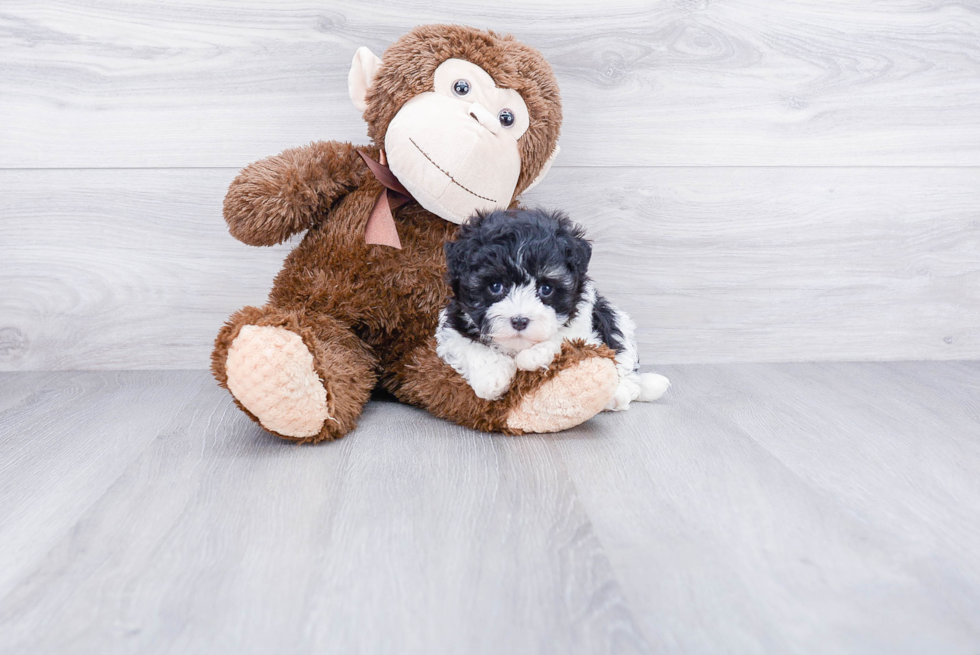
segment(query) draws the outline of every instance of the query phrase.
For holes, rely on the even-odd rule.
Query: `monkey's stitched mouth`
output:
[[[416,149],[431,163],[441,172],[447,176],[453,184],[454,184],[465,191],[478,198],[497,204],[497,201],[480,195],[472,191],[456,181],[450,173],[434,162],[432,158],[415,143],[409,136],[409,140]]]

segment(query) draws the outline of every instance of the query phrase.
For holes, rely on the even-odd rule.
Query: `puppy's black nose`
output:
[[[530,322],[528,318],[521,316],[511,317],[510,322],[513,328],[517,331],[521,331],[525,329]]]

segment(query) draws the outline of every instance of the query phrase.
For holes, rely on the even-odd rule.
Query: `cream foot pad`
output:
[[[507,426],[528,433],[541,433],[556,432],[576,426],[600,412],[614,394],[618,384],[618,373],[612,360],[598,357],[592,357],[562,371],[531,394],[507,418]]]
[[[228,351],[226,366],[228,386],[233,395],[255,416],[265,428],[286,437],[303,438],[317,435],[329,417],[326,390],[314,368],[313,357],[299,335],[286,329],[277,327],[248,325],[243,327]]]

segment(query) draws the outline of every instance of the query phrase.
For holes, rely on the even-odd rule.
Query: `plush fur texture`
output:
[[[608,402],[616,388],[595,371],[614,371],[612,350],[582,343],[568,343],[549,369],[517,374],[506,395],[493,402],[478,398],[466,382],[436,355],[434,338],[439,312],[450,299],[443,248],[459,228],[411,202],[393,212],[403,249],[364,243],[365,224],[382,189],[350,143],[319,142],[250,164],[233,181],[224,202],[224,215],[233,236],[251,245],[271,245],[305,230],[305,236],[285,260],[264,308],[247,307],[233,315],[219,333],[212,356],[212,373],[246,413],[276,435],[297,441],[314,442],[341,437],[353,428],[373,388],[379,384],[400,399],[427,409],[434,414],[480,430],[512,433],[564,429],[591,417],[596,402]],[[388,49],[369,94],[365,119],[375,146],[361,148],[377,160],[387,125],[404,102],[432,86],[432,71],[446,58],[461,58],[481,65],[497,82],[521,91],[531,114],[531,126],[521,139],[522,173],[518,190],[535,178],[556,145],[561,116],[557,85],[545,60],[536,52],[507,37],[459,26],[425,26],[412,31]],[[322,390],[309,390],[310,361],[296,353],[299,342],[307,349]],[[246,326],[268,327],[261,339],[241,337]],[[253,373],[264,366],[285,369],[267,379]],[[291,411],[311,414],[313,418],[290,416]],[[328,416],[315,431],[318,413]]]
[[[478,397],[494,401],[507,391],[517,370],[531,371],[548,368],[566,341],[580,340],[587,344],[604,345],[615,351],[618,375],[617,393],[605,409],[626,410],[632,400],[655,400],[670,385],[664,376],[640,374],[633,322],[627,314],[613,306],[597,292],[587,274],[592,249],[582,230],[562,213],[539,210],[501,210],[478,215],[461,228],[455,241],[446,244],[448,275],[453,297],[441,315],[436,337],[438,355],[466,379]]]

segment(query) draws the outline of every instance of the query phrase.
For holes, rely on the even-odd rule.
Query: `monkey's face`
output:
[[[392,172],[424,208],[446,220],[461,224],[476,212],[508,208],[518,194],[533,188],[545,177],[560,149],[557,143],[562,115],[557,83],[548,64],[538,52],[507,36],[457,25],[418,26],[386,49],[384,62],[364,46],[356,51],[348,78],[350,97],[368,125],[368,135],[383,149]]]
[[[511,203],[521,171],[521,158],[517,142],[529,127],[528,111],[520,94],[515,90],[496,87],[490,75],[477,65],[460,59],[450,59],[437,66],[434,75],[434,90],[416,96],[403,105],[391,121],[383,141],[390,169],[423,207],[452,222],[461,223],[476,212],[507,208]]]

